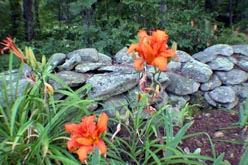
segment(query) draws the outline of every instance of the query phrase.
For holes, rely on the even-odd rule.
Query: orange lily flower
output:
[[[8,49],[13,52],[16,56],[22,60],[22,62],[27,63],[27,59],[26,58],[20,50],[19,50],[11,37],[8,37],[4,40],[2,41],[4,42],[0,42],[0,44],[4,45],[5,47],[1,49],[1,51],[2,55],[4,50],[8,50]]]
[[[132,44],[129,48],[127,53],[129,54],[134,52],[138,52],[139,57],[135,59],[134,63],[134,67],[138,70],[142,70],[144,68],[143,63],[145,62],[149,65],[155,66],[156,67],[161,71],[162,71],[166,70],[167,66],[168,59],[174,57],[176,54],[174,50],[172,49],[168,49],[167,40],[168,40],[168,36],[165,32],[161,30],[157,30],[152,32],[152,35],[148,35],[146,31],[142,30],[141,29],[138,33],[139,39],[140,37],[140,42],[138,43]]]
[[[65,124],[65,129],[66,131],[71,133],[70,139],[67,143],[67,147],[70,151],[74,152],[79,156],[79,160],[82,162],[86,161],[88,153],[94,152],[93,151],[95,146],[99,149],[100,154],[105,154],[107,151],[107,147],[102,139],[99,137],[107,131],[107,124],[108,116],[104,113],[102,113],[99,117],[98,122],[96,123],[94,122],[96,115],[94,115],[82,118],[82,122],[79,124]]]

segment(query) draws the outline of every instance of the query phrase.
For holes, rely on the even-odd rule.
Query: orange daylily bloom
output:
[[[167,66],[168,59],[174,57],[176,54],[174,50],[172,49],[168,49],[167,40],[168,40],[168,36],[165,32],[161,30],[157,30],[152,32],[152,35],[148,35],[146,31],[142,30],[141,29],[138,33],[139,39],[140,37],[140,42],[138,43],[132,44],[129,48],[127,53],[130,54],[136,51],[140,57],[136,58],[134,63],[134,67],[138,70],[142,70],[143,68],[143,63],[145,62],[149,65],[155,66],[156,67],[161,71],[162,71],[166,70]]]
[[[0,44],[4,45],[5,47],[1,49],[1,53],[3,54],[3,51],[8,50],[12,51],[16,56],[22,60],[22,62],[27,63],[27,59],[20,50],[19,50],[11,37],[7,37],[4,41],[3,39],[3,42],[0,42]]]
[[[87,158],[88,153],[94,152],[93,151],[96,146],[99,150],[100,154],[105,154],[107,151],[107,147],[103,140],[99,137],[107,131],[107,123],[108,117],[106,113],[102,113],[99,117],[97,123],[94,122],[96,115],[89,116],[82,118],[82,122],[79,124],[65,124],[65,129],[66,131],[71,133],[70,139],[67,143],[67,148],[71,151],[77,154],[78,154],[79,158],[81,162],[84,162]]]

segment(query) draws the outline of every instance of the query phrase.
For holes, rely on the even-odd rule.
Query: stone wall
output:
[[[248,95],[248,45],[236,45],[232,46],[223,44],[218,44],[207,48],[203,51],[192,55],[180,50],[177,51],[178,56],[174,60],[170,62],[166,71],[162,72],[160,81],[164,90],[160,92],[160,99],[153,105],[158,108],[167,103],[173,111],[179,111],[188,101],[192,104],[199,103],[203,106],[208,107],[232,109],[244,102]],[[93,106],[96,108],[103,108],[109,111],[110,114],[115,114],[114,111],[123,109],[123,106],[128,104],[134,100],[137,92],[139,92],[138,84],[141,73],[133,69],[133,57],[126,54],[127,48],[120,50],[112,59],[108,56],[100,53],[94,48],[86,48],[84,49],[76,50],[68,54],[56,53],[50,58],[48,62],[54,68],[56,76],[61,79],[69,86],[75,89],[79,88],[87,83],[92,83],[92,89],[88,97],[95,99],[101,99],[101,106]],[[57,89],[64,89],[61,85],[51,79],[50,83]],[[148,78],[151,79],[151,74],[154,68],[148,68]],[[55,94],[56,99],[62,99],[62,95]],[[22,78],[22,86],[29,83]],[[21,87],[18,94],[20,94],[23,87]],[[0,103],[2,101],[0,92]],[[26,68],[23,72],[28,72]],[[9,75],[6,71],[5,75]]]

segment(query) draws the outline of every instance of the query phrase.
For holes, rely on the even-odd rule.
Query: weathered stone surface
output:
[[[98,71],[105,72],[112,72],[127,73],[138,73],[132,66],[126,65],[111,65],[107,66],[101,66],[98,70]]]
[[[85,73],[86,72],[95,70],[104,65],[103,63],[91,63],[87,62],[89,63],[83,63],[79,64],[75,67],[75,71],[81,73]]]
[[[75,66],[81,62],[81,57],[79,56],[72,56],[71,58],[65,61],[65,63],[58,67],[60,70],[68,70],[68,71],[73,69]]]
[[[128,48],[126,47],[125,47],[118,52],[116,54],[114,57],[115,62],[118,64],[128,64],[132,65],[134,61],[133,57],[131,56],[133,55],[128,55],[127,52]]]
[[[243,58],[239,60],[236,65],[242,69],[243,70],[247,72],[248,72],[248,59],[246,58],[247,59]]]
[[[179,62],[180,62],[184,63],[189,61],[194,60],[189,54],[183,51],[179,50],[177,50],[176,53],[178,56],[174,58],[174,61]]]
[[[228,71],[232,69],[233,69],[234,65],[233,63],[226,58],[224,57],[218,56],[220,57],[218,57],[209,63],[208,64],[211,68],[213,70]]]
[[[193,60],[184,64],[181,71],[183,75],[194,80],[198,82],[207,82],[213,73],[209,66],[203,63],[199,62],[195,60]]]
[[[21,79],[11,82],[12,81],[7,81],[7,89],[4,90],[7,92],[8,96],[8,101],[14,101],[17,97],[22,95],[28,84],[30,84],[27,79],[23,78],[25,79]],[[0,91],[0,105],[5,105],[5,99],[4,95],[6,94],[2,93],[1,94],[2,89]],[[1,89],[3,86],[1,84]]]
[[[212,54],[206,51],[202,51],[197,53],[191,56],[193,57],[193,58],[203,63],[205,63],[209,62],[213,60],[217,57],[217,54],[212,53],[214,54]]]
[[[230,103],[226,103],[219,105],[221,107],[229,110],[235,107],[235,105],[236,107],[239,101],[238,96],[237,98],[236,96],[234,101]]]
[[[175,71],[176,72],[181,70],[182,64],[181,62],[171,61],[170,61],[167,66],[167,69],[165,70],[170,71]]]
[[[210,105],[216,107],[233,108],[237,103],[239,104],[245,100],[248,96],[248,87],[247,83],[248,77],[248,45],[237,45],[231,46],[222,44],[218,44],[210,47],[201,52],[195,54],[191,57],[188,53],[178,50],[177,56],[169,62],[166,72],[161,72],[160,79],[161,86],[158,98],[151,103],[157,110],[167,103],[169,104],[168,111],[174,114],[179,113],[183,105],[188,101],[185,97],[190,98],[190,104],[198,103],[207,107]],[[92,89],[90,94],[90,98],[98,98],[103,99],[101,105],[104,105],[104,110],[111,109],[110,113],[114,116],[116,111],[122,111],[121,108],[114,108],[113,104],[120,105],[118,99],[122,97],[128,100],[129,107],[133,105],[138,106],[136,100],[136,93],[141,92],[138,85],[141,73],[133,68],[133,57],[127,54],[127,48],[125,47],[116,54],[113,61],[110,57],[98,52],[93,48],[80,49],[72,52],[67,55],[60,53],[55,54],[48,60],[51,67],[51,71],[54,69],[55,74],[66,84],[76,90],[81,87],[87,82],[92,83]],[[33,74],[33,70],[25,65],[22,74],[21,79]],[[152,67],[148,67],[148,72],[147,87],[151,82],[153,72]],[[64,89],[60,84],[50,79],[49,82],[56,89]],[[17,87],[9,88],[10,78],[9,73],[5,74],[9,93]],[[17,76],[18,71],[14,71],[12,77],[13,83],[16,84]],[[64,99],[66,96],[55,92],[55,99]],[[101,110],[101,106],[97,108],[97,106],[92,106],[94,111],[94,109]],[[83,97],[85,96],[85,91],[78,94]],[[2,97],[0,92],[0,103],[4,103]],[[25,84],[19,88],[25,89]],[[84,75],[78,72],[86,72]],[[2,86],[1,81],[0,75],[0,86]],[[20,95],[23,91],[18,91]],[[110,107],[108,102],[112,102]],[[201,98],[197,100],[193,98]],[[26,82],[26,79],[21,81]]]
[[[232,48],[233,46],[234,53],[238,54],[242,54],[243,55],[248,56],[248,45],[233,45]]]
[[[237,69],[233,69],[233,70],[226,72],[216,72],[216,75],[219,77],[223,84],[229,85],[233,85],[238,84],[244,82],[248,79],[248,73],[247,73],[244,71]]]
[[[219,78],[214,73],[209,80],[210,81],[206,81],[208,82],[202,84],[200,88],[202,91],[208,91],[213,89],[219,86],[221,86],[222,83],[221,82]]]
[[[170,79],[170,84],[167,86],[166,91],[168,91],[174,94],[181,95],[186,95],[191,94],[195,92],[199,89],[200,84],[197,82],[191,79],[189,79],[178,74],[170,72],[167,73]]]
[[[209,92],[205,92],[204,95],[205,100],[212,106],[216,107],[217,105],[217,103],[209,96]]]
[[[116,117],[116,112],[119,112],[120,114],[120,116],[123,120],[125,117],[125,115],[126,109],[124,108],[128,106],[128,102],[127,101],[123,95],[118,95],[116,96],[111,97],[104,101],[102,106],[103,106],[104,111],[111,117]]]
[[[2,88],[3,82],[3,80],[5,80],[7,84],[11,81],[15,81],[13,82],[17,81],[17,80],[20,75],[19,76],[19,71],[17,68],[16,70],[12,70],[11,72],[9,71],[5,71],[7,72],[0,73],[0,85]],[[23,77],[22,75],[21,77]]]
[[[92,91],[90,95],[91,98],[97,98],[106,99],[112,96],[114,96],[120,94],[129,90],[136,86],[139,80],[139,74],[130,74],[110,73],[105,73],[107,74],[103,74],[95,75],[87,80],[87,83],[91,83],[92,85]]]
[[[209,92],[209,96],[215,101],[219,103],[231,103],[235,101],[236,97],[236,96],[235,92],[233,88],[229,86],[220,86]]]
[[[48,60],[47,63],[53,66],[54,67],[55,67],[61,64],[65,61],[67,57],[66,54],[62,53],[57,53],[53,54]]]
[[[104,54],[100,53],[98,53],[99,59],[98,63],[99,62],[104,64],[111,65],[112,63],[112,61],[111,57],[108,56]]]
[[[76,50],[68,54],[67,56],[69,59],[75,56],[79,56],[80,57],[82,62],[97,62],[99,61],[99,57],[98,52],[95,48],[85,48],[77,50]]]
[[[167,73],[163,72],[161,72],[160,75],[156,74],[155,77],[156,80],[159,80],[160,83],[164,83],[169,84],[165,82],[169,82],[170,81],[168,76]],[[151,80],[152,80],[155,72],[153,67],[150,67],[149,69],[148,67],[147,74],[148,72],[147,77]]]
[[[247,72],[248,72],[248,56],[234,54],[231,59],[233,63],[243,70]]]
[[[236,92],[237,96],[242,97],[240,98],[244,99],[248,97],[248,83],[241,83],[243,84],[235,85],[233,87],[234,91]]]
[[[172,107],[176,107],[177,109],[181,109],[185,107],[186,103],[190,100],[190,97],[188,95],[182,96],[175,95],[173,94],[169,94],[168,97],[168,105],[169,103]]]
[[[205,49],[204,51],[208,52],[210,56],[211,55],[216,55],[231,56],[234,52],[234,51],[232,47],[232,46],[224,44],[218,44],[211,46]]]
[[[62,71],[56,74],[56,76],[60,79],[66,84],[70,87],[79,87],[83,85],[86,80],[86,78],[84,74],[74,72],[70,71]],[[56,89],[65,89],[61,84],[51,79],[48,81],[51,83],[55,90]]]

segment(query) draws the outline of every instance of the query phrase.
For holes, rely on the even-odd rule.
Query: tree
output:
[[[27,41],[31,41],[34,37],[34,23],[33,6],[33,0],[24,0],[23,3],[24,16],[25,30],[25,38]]]

